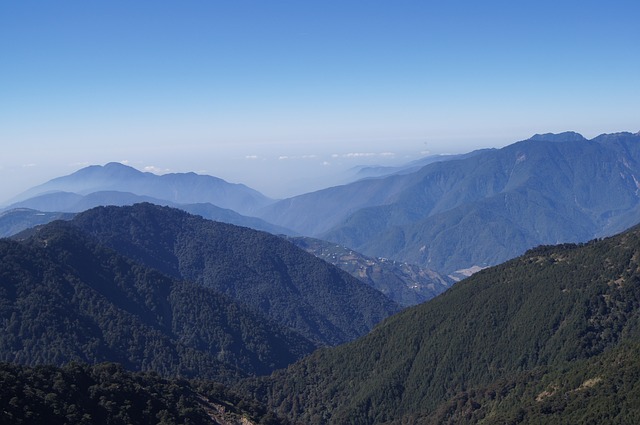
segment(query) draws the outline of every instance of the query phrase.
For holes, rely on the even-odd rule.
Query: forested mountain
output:
[[[113,363],[107,363],[94,366],[71,364],[61,368],[49,366],[29,367],[0,363],[0,423],[37,425],[92,424],[128,425],[133,424],[158,424],[267,425],[288,424],[286,420],[279,418],[255,401],[232,392],[218,383],[192,382],[182,379],[164,379],[153,373],[132,373]]]
[[[97,192],[122,192],[179,204],[210,203],[219,207],[231,209],[241,214],[248,213],[273,202],[260,193],[244,185],[229,183],[219,178],[193,173],[175,173],[160,175],[140,171],[120,163],[112,163],[102,166],[94,165],[84,168],[66,176],[56,178],[26,191],[17,197],[14,202],[21,202],[17,205],[47,211],[67,211],[57,206],[81,201],[82,197]],[[37,206],[22,202],[35,197],[39,197]],[[55,192],[67,192],[63,196]],[[145,201],[139,198],[137,202]],[[48,198],[41,195],[49,195]]]
[[[640,362],[637,354],[640,347],[640,226],[617,236],[580,245],[541,246],[502,265],[486,269],[463,281],[429,302],[408,309],[384,321],[365,337],[335,348],[319,350],[301,361],[260,381],[245,382],[244,388],[260,396],[280,412],[302,423],[404,424],[411,423],[636,423],[640,417]]]
[[[413,173],[361,181],[280,201],[264,208],[260,216],[268,221],[290,228],[302,234],[336,242],[369,256],[390,258],[424,266],[446,274],[460,269],[498,264],[537,245],[584,241],[618,232],[637,222],[637,213],[640,206],[640,134],[622,133],[603,135],[588,141],[576,133],[538,135],[501,149],[483,151],[465,158],[430,164]]]
[[[0,319],[3,331],[0,335],[0,360],[28,365],[45,364],[61,365],[73,361],[92,363],[107,361],[119,363],[132,370],[151,370],[166,375],[197,376],[229,381],[245,375],[264,374],[287,365],[312,351],[316,346],[305,338],[209,288],[172,278],[135,262],[97,243],[78,228],[65,221],[56,221],[32,231],[30,237],[21,242],[0,238]]]
[[[310,339],[324,345],[334,345],[351,340],[366,333],[378,322],[399,310],[399,306],[381,293],[341,270],[319,259],[281,238],[268,233],[203,219],[176,209],[148,204],[138,204],[130,207],[99,207],[77,215],[70,223],[90,235],[101,243],[136,261],[179,279],[183,279],[220,292],[261,312],[281,324],[295,330]]]
[[[410,264],[381,258],[373,258],[365,256],[343,246],[317,239],[306,237],[291,237],[287,239],[308,252],[338,267],[383,293],[402,306],[408,306],[418,304],[428,300],[445,291],[455,280],[447,276],[443,276],[434,271]]]

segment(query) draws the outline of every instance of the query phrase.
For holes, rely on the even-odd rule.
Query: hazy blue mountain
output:
[[[280,201],[265,208],[260,217],[304,234],[336,242],[370,256],[385,257],[416,264],[445,273],[473,266],[486,266],[499,263],[520,254],[530,247],[542,244],[585,241],[595,237],[612,234],[640,221],[637,214],[640,197],[640,135],[628,133],[603,135],[588,141],[575,132],[558,134],[545,134],[496,150],[481,151],[471,157],[430,164],[413,173],[362,181]]]
[[[482,149],[463,154],[447,154],[429,155],[400,166],[373,166],[359,167],[355,169],[355,176],[354,180],[358,180],[366,178],[377,178],[397,174],[408,174],[417,171],[421,168],[432,163],[467,158],[492,149]]]
[[[297,234],[289,229],[269,223],[259,218],[242,215],[232,210],[218,207],[209,203],[193,204],[173,205],[174,208],[181,209],[191,214],[201,216],[207,219],[263,231],[278,235],[288,235],[293,236]]]
[[[175,278],[184,279],[215,290],[256,309],[276,321],[321,344],[332,345],[348,341],[364,334],[381,320],[398,311],[400,307],[384,295],[343,271],[319,259],[281,238],[268,233],[204,219],[176,209],[148,204],[137,204],[130,207],[99,207],[77,215],[70,223],[126,256]]]
[[[6,207],[5,211],[16,209],[30,209],[49,212],[76,212],[81,211],[77,205],[83,201],[84,196],[76,193],[60,191],[56,191],[37,195],[27,199],[13,203]]]
[[[378,179],[367,179],[344,185],[329,188],[297,196],[279,201],[264,208],[258,212],[257,216],[271,223],[291,229],[300,234],[308,236],[320,236],[361,208],[392,203],[400,192],[415,178],[411,175],[395,175]]]
[[[68,213],[46,212],[23,208],[19,208],[6,211],[0,212],[0,238],[11,236],[34,226],[48,223],[54,220],[61,219],[67,220],[72,218],[73,214]]]
[[[65,192],[58,192],[37,196],[12,205],[6,210],[0,213],[0,236],[4,237],[13,235],[21,231],[39,224],[44,224],[59,218],[64,219],[70,219],[77,213],[99,206],[121,206],[132,205],[137,203],[148,202],[158,205],[174,207],[209,219],[269,232],[275,234],[295,235],[295,232],[280,226],[273,225],[259,218],[244,216],[232,210],[218,207],[209,203],[189,204],[178,204],[168,201],[134,194],[126,192],[108,191],[102,191],[81,195]],[[48,208],[58,208],[54,211],[64,211],[64,213],[58,212],[42,212]]]
[[[146,196],[137,195],[130,192],[112,191],[97,191],[82,195],[76,193],[59,191],[61,192],[52,192],[36,196],[12,204],[6,209],[25,208],[41,211],[61,211],[71,213],[81,212],[97,206],[108,205],[123,206],[143,202],[155,203],[161,205],[172,204],[168,201]]]
[[[129,369],[155,371],[163,375],[205,377],[228,381],[245,375],[264,374],[286,366],[316,348],[309,340],[220,293],[197,284],[175,279],[133,261],[102,245],[69,221],[57,221],[31,230],[19,240],[0,239],[0,321],[3,325],[0,334],[0,360],[28,365],[45,364],[61,365],[73,361],[92,363],[107,361],[120,363]]]
[[[451,277],[441,275],[434,271],[411,264],[380,258],[367,257],[341,245],[309,237],[291,237],[287,239],[308,252],[338,267],[383,293],[402,306],[409,306],[424,302],[443,292],[455,282]]]
[[[327,424],[512,424],[635,423],[640,414],[640,356],[640,226],[611,238],[578,245],[542,246],[506,263],[479,272],[430,301],[408,309],[384,321],[365,337],[341,346],[316,352],[286,369],[257,381],[244,382],[243,388],[259,395],[277,411],[300,423]]]
[[[271,200],[260,193],[242,184],[232,184],[216,177],[191,173],[172,173],[159,176],[148,172],[142,172],[120,163],[109,163],[103,166],[95,165],[84,168],[66,176],[56,178],[26,191],[17,197],[14,202],[20,202],[38,196],[58,192],[68,192],[79,195],[86,195],[96,192],[126,192],[179,204],[208,203],[224,208],[228,208],[243,214],[251,212],[272,202]],[[51,206],[28,207],[47,211],[61,211],[52,204]]]

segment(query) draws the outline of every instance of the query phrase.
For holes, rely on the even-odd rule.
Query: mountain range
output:
[[[280,234],[307,236],[333,242],[372,258],[386,258],[432,270],[444,275],[464,275],[461,270],[476,270],[506,261],[537,245],[584,241],[617,233],[637,223],[640,216],[640,134],[624,133],[604,134],[590,140],[574,132],[540,134],[500,149],[485,149],[459,155],[432,156],[392,169],[363,169],[361,176],[375,176],[278,201],[269,199],[254,190],[213,177],[188,173],[168,174],[161,176],[141,172],[119,163],[87,167],[67,176],[57,178],[25,192],[6,209],[32,209],[45,213],[82,211],[100,205],[130,205],[141,201],[180,208],[209,218]],[[0,229],[5,233],[16,230],[15,224],[5,227],[0,216]]]
[[[498,149],[480,151],[473,155],[429,164],[414,172],[364,180],[279,201],[260,209],[259,216],[265,220],[291,229],[301,234],[335,242],[370,256],[388,258],[420,265],[445,274],[475,266],[480,268],[500,263],[538,245],[583,241],[616,233],[638,222],[640,203],[640,134],[623,133],[607,134],[588,140],[575,132],[558,134],[544,134]]]

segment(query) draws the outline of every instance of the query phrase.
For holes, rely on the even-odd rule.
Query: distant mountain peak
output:
[[[108,176],[117,176],[122,178],[126,178],[134,176],[139,176],[143,174],[148,174],[138,170],[136,168],[117,162],[110,162],[103,165],[91,165],[81,169],[71,175],[99,175],[103,177]],[[68,176],[64,176],[53,180],[64,179]]]
[[[529,139],[533,141],[561,142],[582,141],[586,141],[587,139],[577,132],[569,131],[566,132],[558,133],[552,133],[536,134]]]
[[[127,165],[120,162],[109,162],[102,166],[102,168],[106,169],[110,169],[131,170],[140,171],[128,165]],[[100,167],[99,165],[96,167]]]
[[[103,165],[90,165],[65,176],[58,177],[24,192],[12,201],[16,203],[48,193],[67,192],[84,196],[98,192],[119,192],[132,194],[177,204],[211,203],[221,208],[231,209],[241,214],[246,214],[273,202],[261,193],[242,184],[230,183],[218,177],[193,173],[172,173],[161,175],[145,172],[119,162],[110,162]],[[50,207],[46,205],[40,205],[34,209],[49,211]],[[67,207],[64,211],[73,211]]]
[[[118,167],[133,168],[121,162],[117,162],[113,161],[111,162],[109,162],[104,165],[105,168],[114,167]],[[100,165],[95,165],[98,166]]]

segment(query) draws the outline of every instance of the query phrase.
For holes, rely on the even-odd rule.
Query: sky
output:
[[[137,1],[7,0],[0,3],[0,204],[28,188],[92,164],[120,161],[139,169],[158,173],[195,171],[252,187],[271,197],[284,197],[337,182],[353,166],[378,164],[391,166],[436,153],[459,153],[486,147],[501,147],[539,133],[575,130],[589,139],[603,133],[640,130],[640,1],[491,1],[213,0]]]

